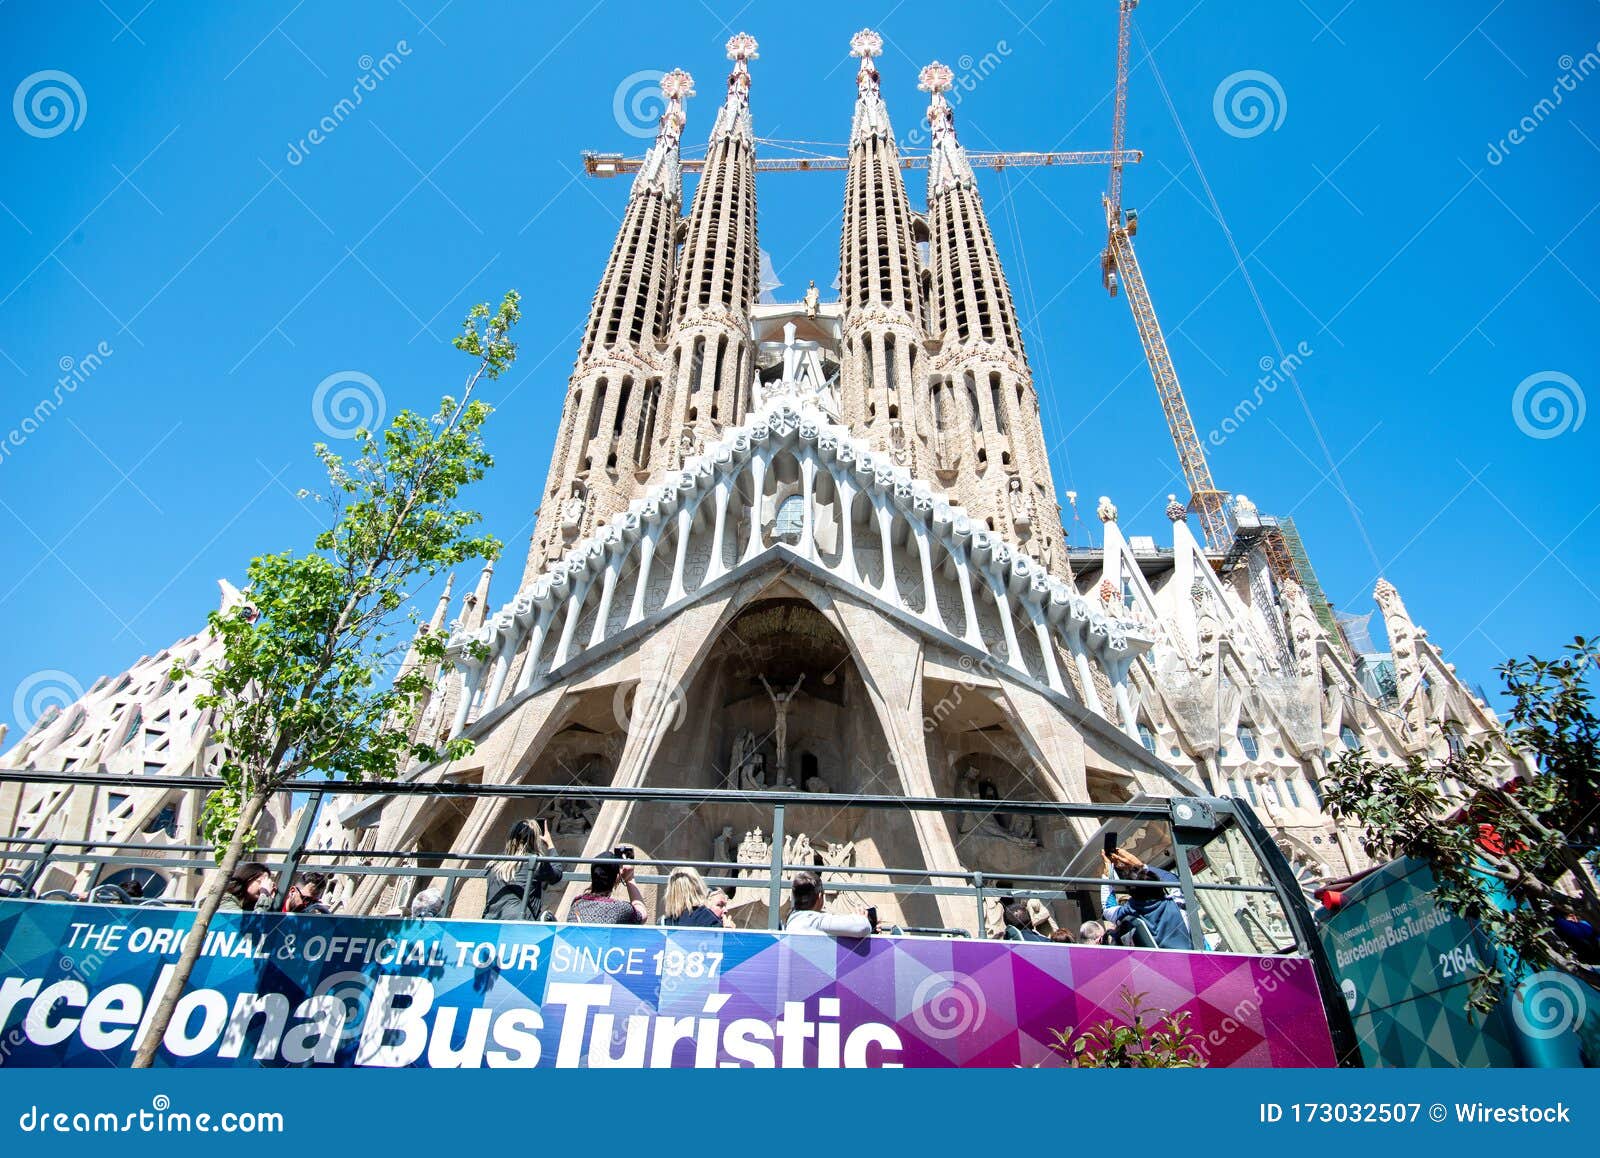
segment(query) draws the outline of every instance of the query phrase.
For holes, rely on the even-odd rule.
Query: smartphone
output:
[[[877,930],[879,922],[878,917],[878,911],[876,907],[867,907],[866,914],[871,930],[875,932]]]
[[[1107,857],[1111,857],[1117,850],[1118,846],[1118,836],[1117,832],[1113,830],[1105,833],[1104,840],[1104,852]]]
[[[623,859],[632,859],[636,856],[633,848],[629,846],[619,846],[613,849],[611,854],[614,858]]]

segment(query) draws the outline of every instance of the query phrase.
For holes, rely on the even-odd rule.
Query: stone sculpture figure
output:
[[[736,860],[735,830],[732,825],[724,825],[719,834],[713,840],[711,860],[725,864],[732,863]]]
[[[1009,480],[1007,498],[1013,526],[1020,533],[1026,532],[1031,527],[1032,517],[1028,497],[1024,491],[1021,478],[1014,476]]]
[[[751,792],[766,791],[767,785],[764,773],[764,761],[759,753],[754,753],[744,761],[739,774],[739,788],[744,791]]]
[[[787,693],[780,694],[774,691],[763,674],[759,678],[773,703],[775,711],[774,736],[776,751],[774,774],[775,780],[787,774],[787,718],[790,704],[806,678],[803,672]]]
[[[978,801],[998,801],[998,792],[992,782],[981,778],[975,768],[969,766],[960,773],[957,794]],[[957,830],[963,834],[975,832],[986,836],[1003,836],[1007,834],[989,808],[963,814]]]
[[[790,865],[812,865],[816,863],[816,854],[808,835],[803,833],[785,837],[782,858],[784,863]]]
[[[744,787],[744,776],[747,764],[752,763],[756,754],[757,744],[754,732],[748,728],[736,735],[731,753],[728,780],[731,786]]]
[[[771,862],[771,845],[765,838],[760,826],[748,831],[738,847],[735,857],[736,864],[750,867],[740,869],[732,875],[739,876],[765,876]]]

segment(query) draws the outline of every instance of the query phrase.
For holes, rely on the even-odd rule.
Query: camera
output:
[[[635,850],[630,846],[623,845],[615,847],[611,850],[609,855],[613,858],[620,859],[635,859]]]

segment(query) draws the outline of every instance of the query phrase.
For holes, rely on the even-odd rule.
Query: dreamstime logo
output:
[[[1294,374],[1315,351],[1307,341],[1301,340],[1295,348],[1278,359],[1265,354],[1257,361],[1258,368],[1262,373],[1250,395],[1240,399],[1229,414],[1207,436],[1207,440],[1213,447],[1220,447],[1248,421],[1251,417],[1283,383],[1293,381]]]
[[[371,54],[363,54],[357,62],[360,73],[352,84],[349,97],[341,97],[304,137],[289,144],[285,159],[292,166],[298,166],[306,159],[312,149],[327,140],[364,102],[366,95],[375,92],[380,84],[389,77],[412,52],[407,41],[402,39],[396,42],[395,48],[376,60]]]
[[[340,1041],[347,1043],[355,1040],[359,1035],[373,995],[374,979],[358,971],[342,971],[328,976],[319,983],[313,995],[317,997],[332,996],[344,1006],[345,1017]]]
[[[354,370],[342,370],[329,375],[320,382],[314,391],[311,402],[312,415],[318,427],[329,437],[344,439],[354,437],[359,429],[373,430],[382,423],[385,415],[385,397],[377,382],[370,375]]]
[[[1215,91],[1213,101],[1214,118],[1222,131],[1239,138],[1251,138],[1279,128],[1286,117],[1287,99],[1281,84],[1270,74],[1260,70],[1242,70],[1225,77]]]
[[[613,101],[613,111],[616,124],[626,133],[637,138],[646,139],[654,137],[667,102],[662,87],[664,72],[660,70],[640,70],[629,75],[622,80],[615,91]]]
[[[76,131],[82,124],[87,114],[87,100],[82,86],[71,74],[58,70],[40,70],[23,79],[14,92],[13,111],[16,123],[28,135],[43,139],[55,137],[69,130]]]
[[[1000,38],[993,49],[978,57],[968,54],[960,55],[951,79],[951,86],[945,93],[945,99],[953,109],[959,109],[966,94],[974,92],[981,83],[990,77],[1014,51],[1006,40]],[[906,134],[904,143],[907,148],[920,147],[931,139],[931,125],[925,110],[922,120]]]
[[[948,1040],[970,1032],[978,1027],[986,1017],[987,1003],[984,994],[968,977],[947,973],[935,973],[923,978],[912,995],[912,1019],[917,1028],[929,1037],[938,1040]]]
[[[27,442],[82,384],[101,368],[114,351],[108,342],[102,341],[89,353],[77,358],[65,354],[56,361],[61,374],[51,393],[40,397],[29,413],[24,415],[16,426],[0,435],[0,463]]]
[[[1557,371],[1542,371],[1526,377],[1516,388],[1511,399],[1512,416],[1517,427],[1527,436],[1537,439],[1550,439],[1580,428],[1586,415],[1586,397],[1581,387],[1571,376]]]
[[[1600,43],[1575,61],[1571,54],[1563,54],[1558,60],[1558,67],[1562,70],[1550,90],[1551,95],[1540,99],[1499,141],[1489,143],[1485,158],[1491,166],[1497,166],[1503,162],[1514,148],[1525,142],[1564,101],[1566,95],[1575,92],[1580,84],[1600,68]]]
[[[676,684],[669,685],[656,678],[641,678],[629,696],[630,687],[625,684],[618,685],[613,694],[612,710],[615,721],[626,733],[632,734],[636,720],[643,722],[659,716],[664,726],[676,732],[681,727],[687,715],[686,697],[681,686]]]
[[[60,711],[83,696],[83,689],[76,679],[65,671],[51,669],[33,673],[24,679],[15,690],[12,703],[13,718],[23,727],[30,729],[53,710]]]
[[[1547,970],[1532,975],[1521,982],[1516,991],[1519,999],[1513,1003],[1513,1018],[1520,1032],[1535,1040],[1547,1040],[1572,1030],[1583,1022],[1587,1014],[1586,985],[1561,970]]]

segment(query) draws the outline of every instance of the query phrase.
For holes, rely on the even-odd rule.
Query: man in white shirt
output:
[[[808,871],[801,871],[793,877],[791,895],[791,913],[785,924],[785,931],[828,934],[833,936],[864,937],[875,932],[867,917],[860,914],[829,914],[824,911],[824,898],[821,882],[817,875]]]

